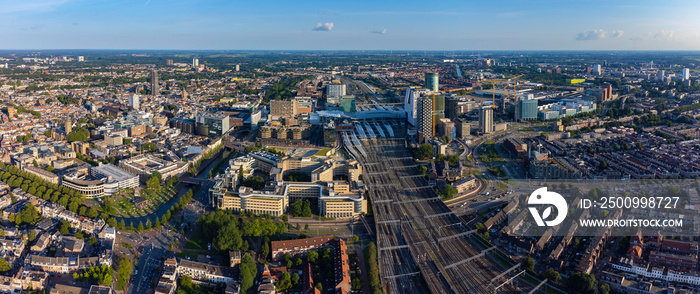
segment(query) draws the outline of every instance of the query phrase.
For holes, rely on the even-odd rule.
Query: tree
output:
[[[608,165],[606,160],[602,159],[604,160],[601,160],[598,166],[599,171],[600,170],[604,170],[607,169]]]
[[[608,284],[604,283],[603,283],[599,286],[600,294],[609,294],[610,292],[610,286]]]
[[[443,199],[446,200],[452,199],[457,193],[458,191],[452,185],[446,184],[448,185],[445,185],[441,194]]]
[[[217,236],[214,240],[213,243],[215,247],[220,250],[238,250],[241,246],[243,242],[240,232],[237,227],[234,223],[228,223],[227,225],[220,229]]]
[[[241,251],[248,251],[249,247],[249,244],[247,240],[244,240],[241,247]]]
[[[561,275],[556,270],[549,268],[551,269],[547,269],[545,273],[545,277],[550,281],[557,283],[561,280]]]
[[[427,173],[427,167],[425,166],[420,166],[419,165],[418,170],[421,175],[426,175]]]
[[[277,282],[276,287],[277,290],[281,292],[286,290],[292,287],[291,278],[289,272],[284,272],[281,279]]]
[[[257,273],[257,267],[255,263],[250,256],[251,255],[246,254],[242,259],[240,267],[240,273],[241,285],[240,287],[241,293],[247,293],[248,289],[252,287],[254,282],[254,279]]]
[[[28,234],[28,240],[29,242],[33,242],[36,239],[37,235],[36,231],[34,230],[30,230]]]
[[[159,193],[161,190],[161,181],[162,177],[160,173],[156,171],[150,175],[147,181],[147,188],[151,191],[155,193]]]
[[[522,263],[522,267],[527,270],[533,271],[534,269],[534,260],[528,256],[528,257],[523,258]]]
[[[11,269],[12,265],[5,260],[6,259],[0,258],[0,259],[0,272],[5,272]]]
[[[269,246],[267,242],[265,242],[262,244],[261,253],[261,257],[265,260],[267,260],[269,253],[270,255],[270,250]]]
[[[302,216],[303,206],[303,201],[302,199],[298,199],[293,203],[292,208],[292,215],[296,217],[298,217]]]
[[[416,149],[414,153],[417,159],[423,159],[432,158],[434,155],[434,150],[433,145],[425,143],[427,144],[422,144]]]
[[[117,268],[118,270],[118,277],[117,286],[119,290],[124,290],[128,282],[130,277],[133,270],[133,265],[130,259],[125,255],[120,257]]]
[[[70,231],[70,223],[64,220],[61,220],[60,223],[60,233],[63,235],[67,235]]]
[[[312,216],[311,205],[309,200],[304,200],[303,203],[302,216],[305,217],[310,217]]]
[[[299,283],[300,277],[297,272],[294,272],[291,276],[291,281],[294,286],[295,286]]]
[[[588,274],[581,272],[577,272],[568,279],[567,283],[567,287],[573,292],[579,292],[585,294],[590,294],[595,293],[597,286],[597,282],[594,275]]]
[[[317,263],[318,259],[318,252],[316,251],[309,251],[307,254],[307,258],[308,262],[314,265]]]

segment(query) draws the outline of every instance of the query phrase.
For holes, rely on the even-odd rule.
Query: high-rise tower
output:
[[[435,92],[439,91],[439,77],[437,73],[425,73],[425,87],[429,90]]]

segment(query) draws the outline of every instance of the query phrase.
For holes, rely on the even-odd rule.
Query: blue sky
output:
[[[700,50],[700,23],[696,18],[700,11],[700,1],[632,1],[536,0],[452,1],[428,0],[384,1],[380,0],[324,1],[289,0],[285,1],[163,0],[0,0],[0,49],[198,49],[349,50]]]

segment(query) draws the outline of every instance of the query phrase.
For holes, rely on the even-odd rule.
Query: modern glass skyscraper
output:
[[[439,77],[437,73],[425,73],[425,87],[429,90],[435,92],[439,91]]]
[[[537,100],[531,99],[533,100],[521,100],[517,101],[517,105],[515,115],[516,120],[536,120],[537,118],[538,109],[537,107],[538,105]]]

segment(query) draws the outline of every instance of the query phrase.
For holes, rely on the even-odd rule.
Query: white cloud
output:
[[[370,32],[374,34],[378,34],[382,35],[387,33],[387,29],[385,28],[381,30],[375,30]]]
[[[669,40],[673,39],[674,35],[674,31],[668,31],[662,30],[654,35],[654,39],[658,39]]]
[[[607,31],[600,29],[598,30],[592,30],[581,32],[576,36],[576,40],[584,41],[587,40],[599,40],[609,38],[619,38],[625,33],[621,30]]]
[[[334,25],[334,23],[317,23],[315,27],[312,29],[315,31],[330,31],[333,29]]]
[[[656,33],[648,32],[644,34],[640,34],[630,37],[630,40],[635,41],[640,41],[653,39],[658,40],[672,40],[674,39],[675,31],[670,31],[662,30]]]

